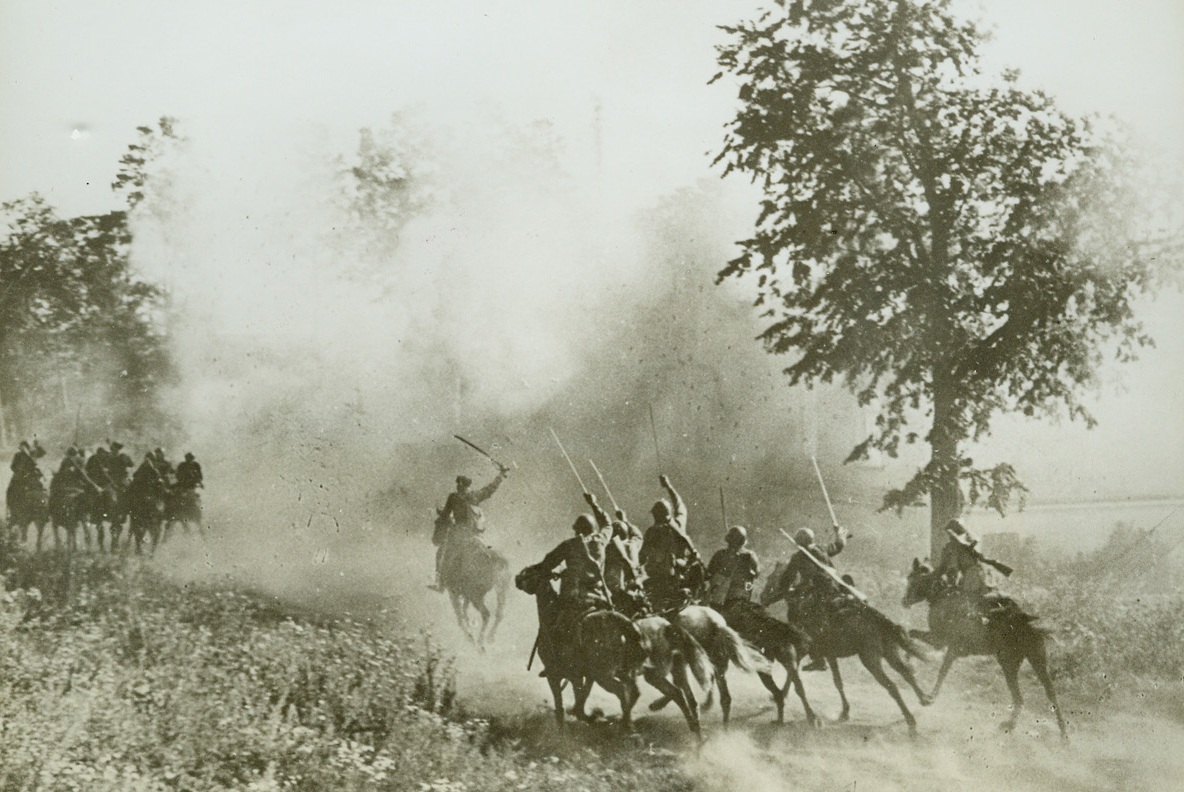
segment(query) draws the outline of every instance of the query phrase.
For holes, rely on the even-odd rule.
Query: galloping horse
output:
[[[203,516],[200,496],[196,489],[191,487],[184,487],[175,484],[167,491],[165,513],[163,520],[165,537],[174,524],[179,524],[187,535],[191,528],[196,528],[200,534]]]
[[[87,503],[86,522],[95,526],[98,547],[100,551],[104,549],[105,535],[105,526],[110,525],[110,549],[113,553],[117,548],[118,538],[122,530],[122,525],[126,518],[126,511],[120,491],[112,484],[99,487],[97,491],[92,491]],[[91,545],[89,531],[86,535],[87,546]]]
[[[458,623],[468,638],[482,648],[487,640],[492,642],[503,615],[510,578],[508,560],[473,536],[450,539],[442,559],[440,576],[442,585],[448,592]],[[467,614],[470,605],[481,615],[481,625],[474,636]],[[491,589],[495,592],[496,600],[490,625],[491,612],[484,600]]]
[[[79,486],[68,485],[56,487],[51,484],[52,495],[48,499],[48,512],[52,524],[55,547],[60,545],[59,527],[65,530],[67,549],[71,551],[77,549],[77,534],[81,527],[85,538],[89,544],[89,534],[84,533],[93,494],[89,483],[84,482]],[[40,549],[40,540],[37,547]]]
[[[632,731],[632,710],[640,695],[635,678],[640,676],[679,705],[692,732],[701,736],[696,705],[687,674],[688,667],[702,686],[709,686],[711,677],[710,661],[705,652],[686,631],[655,615],[634,621],[616,611],[595,611],[579,618],[574,634],[556,634],[555,624],[559,603],[548,571],[533,565],[522,570],[514,580],[518,588],[535,597],[540,628],[537,650],[553,697],[556,722],[563,729],[564,723],[562,688],[564,680],[571,681],[575,694],[574,713],[585,719],[585,703],[594,682],[618,698],[622,710],[621,728],[627,733]]]
[[[167,491],[163,482],[149,478],[144,478],[139,480],[133,479],[124,494],[124,501],[129,520],[129,530],[135,545],[135,552],[140,555],[145,537],[149,539],[152,552],[159,543],[166,509]]]
[[[988,619],[986,624],[968,596],[956,587],[945,584],[928,563],[914,559],[902,603],[906,608],[923,600],[929,604],[928,620],[931,631],[913,633],[930,644],[946,650],[931,697],[935,699],[952,664],[959,657],[975,655],[994,655],[999,663],[1011,694],[1013,706],[1011,716],[1001,727],[1008,730],[1014,728],[1023,704],[1022,696],[1018,683],[1018,670],[1025,659],[1030,663],[1050,702],[1062,737],[1067,737],[1067,728],[1059,707],[1048,668],[1045,630],[1032,624],[1035,617],[1013,606],[1003,608],[999,615]]]
[[[928,706],[932,700],[920,688],[912,669],[901,654],[924,659],[924,655],[902,627],[863,603],[851,599],[826,609],[816,608],[813,613],[799,614],[791,603],[787,610],[787,621],[801,627],[813,639],[812,651],[824,657],[831,668],[836,687],[839,691],[843,707],[839,720],[847,720],[849,710],[838,665],[838,658],[857,656],[866,669],[889,694],[901,710],[911,735],[916,735],[916,720],[906,705],[896,685],[883,669],[882,663],[887,662],[910,686],[923,706]],[[783,570],[771,576],[760,598],[761,605],[769,605],[788,596],[791,582]]]
[[[19,528],[19,537],[22,544],[27,542],[29,525],[35,525],[37,529],[36,546],[40,551],[44,529],[49,520],[48,501],[45,487],[39,479],[33,478],[23,485],[10,490],[8,504],[9,530],[16,532]]]

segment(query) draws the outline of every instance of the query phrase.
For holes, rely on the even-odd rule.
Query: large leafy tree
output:
[[[761,336],[769,351],[795,355],[786,372],[792,384],[841,381],[877,412],[876,430],[852,451],[852,461],[877,448],[894,457],[902,443],[928,442],[931,460],[909,483],[885,496],[885,507],[901,507],[930,497],[932,548],[944,543],[944,525],[972,498],[986,497],[1000,511],[1020,483],[1010,464],[977,469],[967,453],[1001,411],[1070,416],[1094,423],[1080,397],[1109,351],[1128,359],[1149,342],[1132,308],[1138,296],[1155,286],[1156,262],[1165,245],[1137,232],[1128,150],[1112,123],[1067,116],[1045,93],[1021,90],[1014,75],[984,76],[977,57],[983,35],[975,24],[957,19],[946,0],[782,0],[752,20],[725,29],[729,37],[718,53],[721,70],[739,85],[740,110],[728,126],[719,160],[727,171],[748,174],[764,191],[754,233],[718,278],[754,274],[768,323]],[[923,418],[928,431],[910,431]]]

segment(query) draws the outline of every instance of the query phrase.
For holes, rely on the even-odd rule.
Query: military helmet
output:
[[[572,527],[575,532],[582,536],[587,536],[596,531],[596,523],[591,515],[585,513],[579,515],[574,522]]]
[[[651,507],[651,514],[656,520],[661,521],[668,519],[672,513],[672,508],[669,502],[664,499],[660,499]]]
[[[462,475],[456,477],[456,481],[457,485],[463,487],[467,487],[471,485],[472,481],[469,477]]]
[[[187,452],[184,457],[186,461],[194,461],[195,458],[193,453],[191,452]]]
[[[729,546],[742,546],[747,540],[747,531],[743,526],[735,525],[728,529],[726,533],[725,540]]]
[[[967,529],[959,518],[954,518],[949,521],[946,526],[946,530],[959,535],[967,535]]]
[[[19,448],[20,448],[26,451],[31,451],[31,447],[27,440],[20,441]]]
[[[123,444],[117,441],[110,441],[110,447],[113,452],[118,452],[123,448]]]
[[[794,541],[801,546],[808,546],[813,544],[815,540],[815,534],[809,527],[804,527],[795,532]]]

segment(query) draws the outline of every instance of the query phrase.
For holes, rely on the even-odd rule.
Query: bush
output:
[[[466,716],[456,702],[452,663],[424,637],[390,636],[377,626],[344,620],[290,615],[263,598],[228,587],[174,585],[134,559],[48,554],[14,559],[0,613],[0,790],[417,790],[524,790],[557,788],[578,779],[589,790],[635,785],[594,759],[531,761],[494,735],[487,722]],[[670,772],[642,768],[646,788],[684,785]]]

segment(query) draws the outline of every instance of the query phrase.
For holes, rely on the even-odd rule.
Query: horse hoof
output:
[[[918,696],[919,702],[922,706],[930,706],[934,701],[933,697],[925,695]]]
[[[1014,730],[1016,723],[1013,719],[999,724],[999,731],[1003,733],[1008,734]]]
[[[669,703],[669,699],[659,699],[652,702],[648,705],[648,709],[655,712],[661,710]]]

